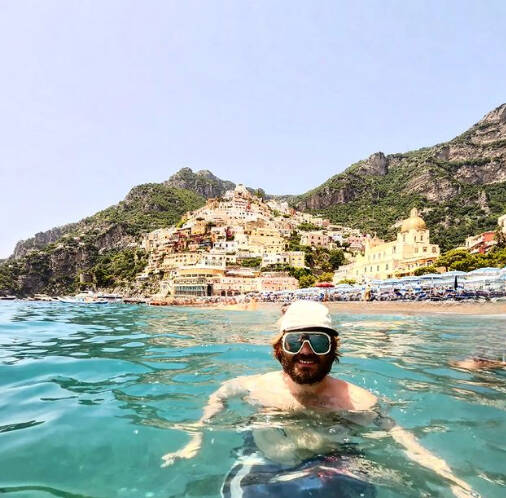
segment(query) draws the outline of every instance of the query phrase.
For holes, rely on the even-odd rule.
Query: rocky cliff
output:
[[[59,294],[75,290],[78,282],[79,273],[88,271],[95,266],[102,263],[103,258],[123,252],[136,245],[141,234],[157,228],[169,226],[177,222],[186,211],[195,209],[206,203],[204,198],[190,191],[159,184],[145,184],[134,188],[129,192],[123,201],[78,222],[38,234],[33,238],[18,243],[13,255],[0,266],[0,293],[12,293],[23,295],[44,292]]]
[[[208,170],[202,170],[195,172],[189,167],[184,167],[169,178],[170,179],[163,183],[167,186],[190,190],[207,199],[222,196],[226,191],[235,189],[236,184],[230,181],[220,179]],[[264,189],[254,189],[250,187],[245,187],[252,193],[259,193],[265,197]]]
[[[320,186],[302,195],[294,197],[290,201],[299,209],[320,212],[329,216],[333,221],[376,232],[382,236],[392,235],[396,223],[414,206],[419,207],[432,230],[433,240],[446,249],[462,243],[466,235],[494,228],[498,216],[506,211],[506,103],[488,114],[465,133],[447,142],[412,152],[387,155],[379,152],[351,166],[342,173],[331,178]]]

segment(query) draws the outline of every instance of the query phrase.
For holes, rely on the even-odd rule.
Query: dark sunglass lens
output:
[[[300,349],[302,343],[302,339],[300,334],[295,334],[291,333],[293,334],[287,334],[285,337],[285,345],[286,349],[290,352],[295,353]]]
[[[330,344],[329,337],[323,334],[310,334],[308,338],[315,353],[322,354],[326,353],[329,349]]]

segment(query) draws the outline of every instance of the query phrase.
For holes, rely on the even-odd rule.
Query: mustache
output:
[[[303,354],[299,353],[293,356],[293,361],[304,360],[309,361],[307,360],[311,360],[315,362],[320,362],[320,360],[319,356],[313,353],[307,354]]]

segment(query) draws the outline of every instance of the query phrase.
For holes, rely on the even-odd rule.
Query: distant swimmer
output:
[[[506,369],[506,350],[504,344],[504,335],[498,339],[492,336],[484,337],[482,339],[485,345],[479,346],[473,356],[461,360],[451,361],[449,362],[451,366],[461,369],[473,371],[486,370],[495,370]]]
[[[434,472],[448,481],[455,496],[460,497],[478,496],[467,483],[455,476],[445,461],[432,454],[420,445],[413,435],[379,413],[376,396],[360,387],[329,375],[332,365],[339,357],[339,332],[332,327],[329,311],[325,305],[310,301],[298,301],[287,307],[279,322],[279,332],[272,342],[274,355],[282,367],[282,371],[236,378],[225,382],[210,397],[201,419],[192,426],[193,435],[189,443],[179,451],[165,454],[163,466],[169,465],[178,459],[188,459],[194,457],[201,447],[203,438],[202,427],[224,408],[227,399],[239,395],[265,413],[286,414],[272,422],[254,425],[246,438],[245,446],[223,483],[222,497],[244,497],[277,496],[295,498],[309,496],[321,497],[348,496],[376,496],[376,487],[367,480],[367,474],[349,467],[350,457],[349,445],[336,443],[335,432],[346,432],[346,424],[363,425],[375,424],[390,434],[395,441],[404,447],[409,458]],[[334,424],[336,419],[343,421],[330,430],[320,430],[312,424],[315,420],[332,420]]]

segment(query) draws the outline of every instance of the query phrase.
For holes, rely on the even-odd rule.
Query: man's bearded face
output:
[[[293,381],[299,384],[313,384],[322,381],[330,372],[335,356],[335,345],[333,342],[330,353],[323,355],[316,355],[312,350],[307,343],[303,347],[300,352],[294,355],[285,352],[282,347],[280,340],[275,347],[275,356],[281,364],[284,370],[290,377]]]

